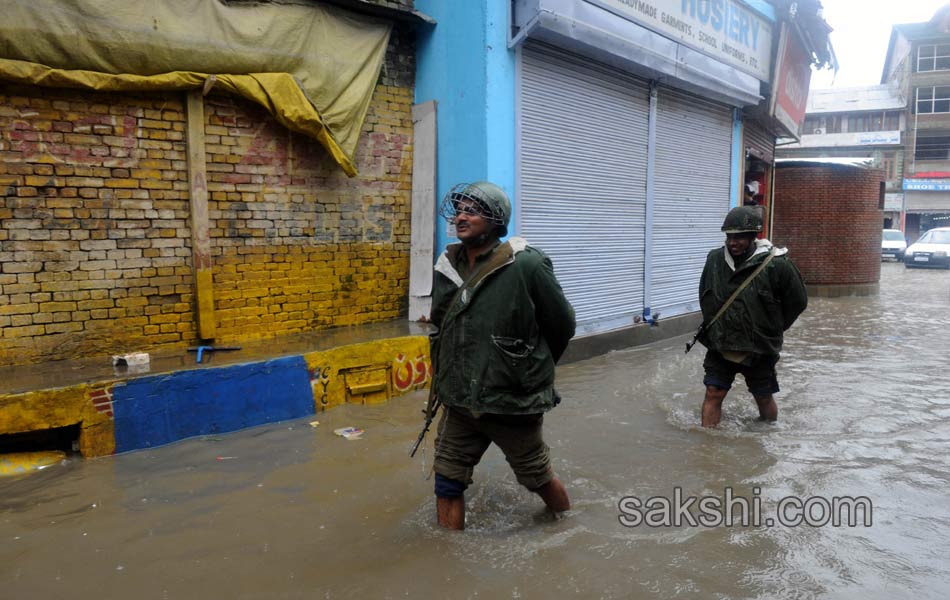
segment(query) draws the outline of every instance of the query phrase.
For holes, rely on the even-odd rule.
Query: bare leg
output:
[[[437,518],[439,526],[453,530],[464,530],[465,512],[464,496],[459,496],[455,497],[437,497]]]
[[[774,399],[773,395],[769,394],[764,396],[756,396],[754,397],[759,410],[761,420],[772,421],[777,421],[778,410],[777,405]]]
[[[555,514],[569,510],[571,506],[568,494],[562,482],[555,476],[551,481],[533,491],[540,495],[549,510]]]
[[[704,401],[702,407],[702,427],[714,427],[719,424],[721,417],[721,410],[722,404],[728,392],[728,390],[707,384]]]

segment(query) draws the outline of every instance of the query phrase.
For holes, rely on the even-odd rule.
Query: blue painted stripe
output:
[[[115,422],[116,453],[163,445],[194,436],[228,432],[266,423],[298,418],[314,413],[314,403],[306,363],[302,355],[257,363],[185,371],[136,379],[115,388],[113,406]]]
[[[730,207],[735,207],[739,206],[742,198],[742,190],[744,183],[744,175],[743,171],[745,150],[743,144],[743,124],[740,109],[736,108],[733,112],[732,166],[731,173],[731,182]]]

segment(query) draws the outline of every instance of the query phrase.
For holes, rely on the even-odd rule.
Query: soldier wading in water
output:
[[[763,420],[777,420],[778,409],[773,394],[779,391],[776,368],[783,342],[783,334],[807,307],[807,296],[805,286],[798,270],[787,256],[787,249],[774,247],[768,239],[756,239],[763,226],[760,214],[753,206],[743,206],[729,210],[721,230],[726,233],[725,245],[709,252],[699,285],[699,297],[704,321],[696,338],[708,349],[704,362],[706,391],[702,409],[702,425],[707,428],[720,423],[722,404],[737,374],[742,373]]]
[[[575,315],[556,278],[549,258],[520,237],[501,243],[511,217],[511,203],[502,189],[490,182],[457,185],[442,199],[440,214],[454,224],[460,244],[450,244],[436,263],[431,320],[439,329],[430,338],[433,374],[431,397],[445,408],[438,426],[434,464],[438,523],[445,528],[463,530],[465,521],[464,491],[472,482],[473,469],[492,442],[501,449],[520,483],[541,497],[550,511],[558,514],[571,508],[567,490],[552,470],[549,449],[542,437],[543,415],[560,401],[554,389],[555,366],[575,331]],[[431,419],[433,411],[432,400],[426,414]]]

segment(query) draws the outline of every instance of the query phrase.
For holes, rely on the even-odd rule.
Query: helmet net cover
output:
[[[464,202],[469,203],[476,208],[476,213],[494,225],[506,227],[505,215],[492,199],[476,185],[465,183],[461,183],[452,187],[442,199],[439,210],[440,216],[449,222],[453,222],[460,211],[459,206]]]
[[[725,218],[721,230],[726,233],[754,233],[761,232],[763,228],[762,220],[760,214],[752,207],[746,206],[742,206],[731,209]]]

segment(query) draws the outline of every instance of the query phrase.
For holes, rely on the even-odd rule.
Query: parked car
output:
[[[929,230],[920,237],[916,242],[906,249],[904,256],[905,267],[935,267],[950,268],[950,227],[942,227]]]
[[[893,229],[884,229],[882,237],[882,258],[893,258],[897,260],[903,260],[907,245],[902,231]]]

